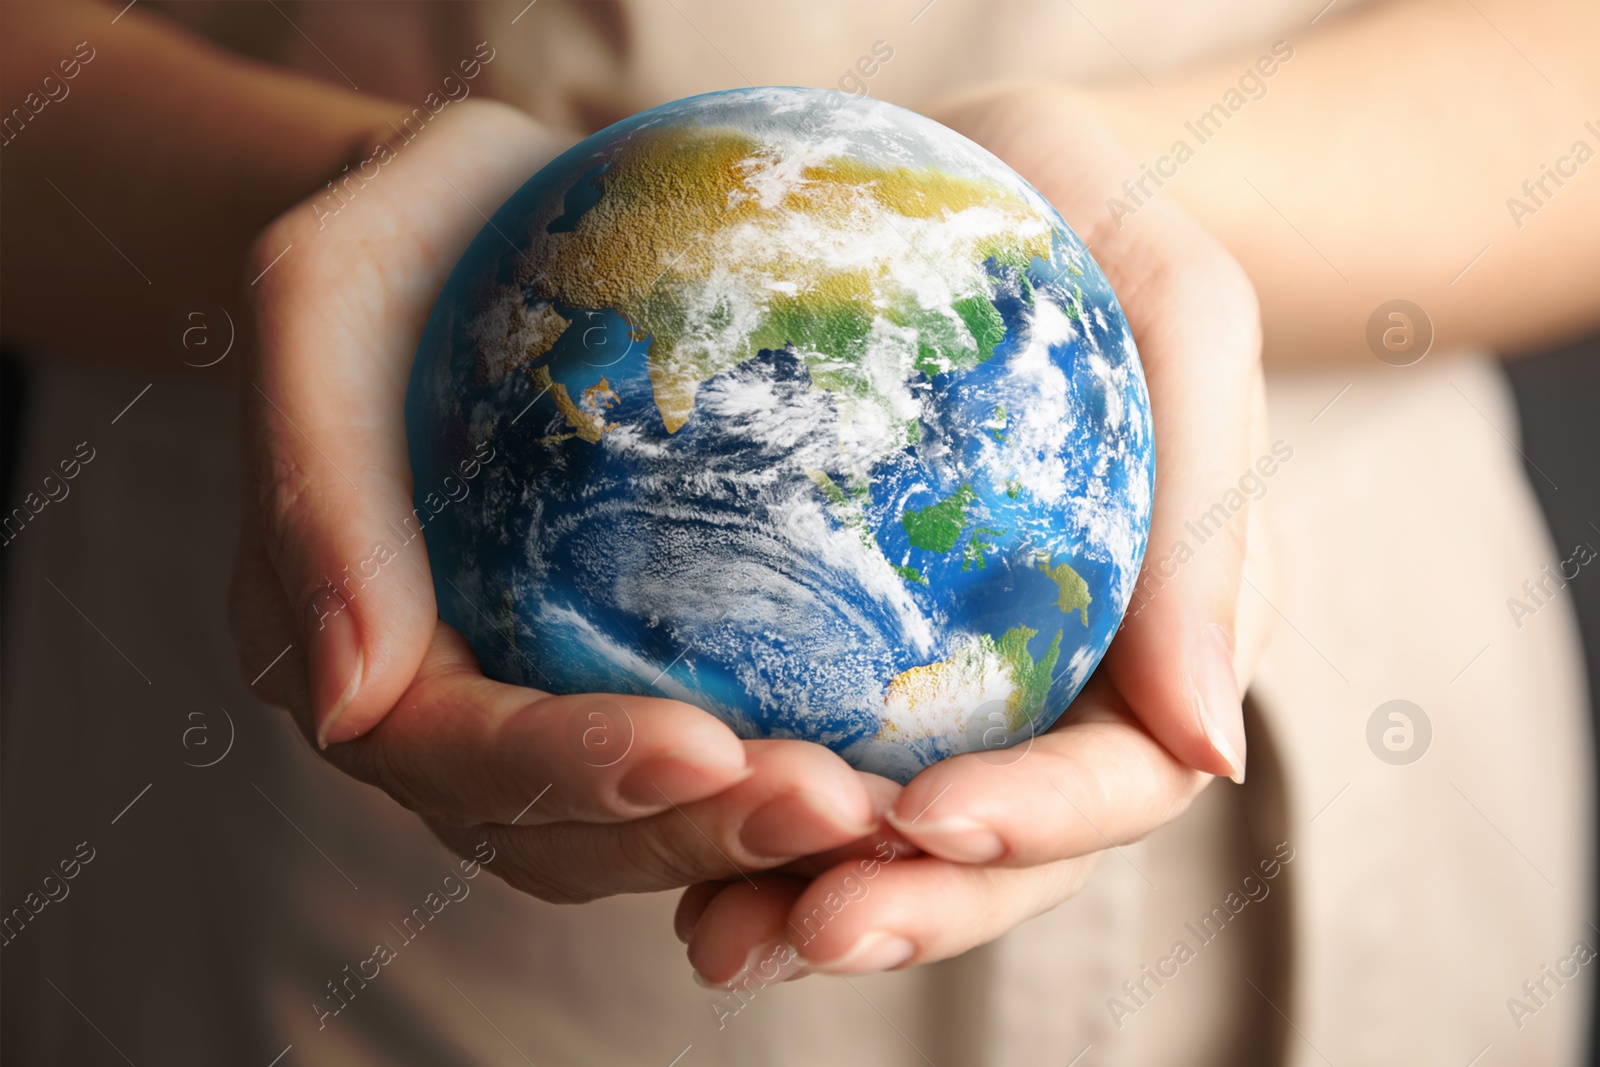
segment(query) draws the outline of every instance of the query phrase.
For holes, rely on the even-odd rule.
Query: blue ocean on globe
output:
[[[540,170],[497,211],[453,271],[428,320],[410,380],[406,412],[415,494],[443,620],[466,635],[489,677],[550,692],[652,695],[686,701],[719,716],[744,738],[800,738],[829,746],[857,768],[905,782],[934,760],[1012,745],[1050,726],[1080,691],[1117,631],[1144,557],[1155,472],[1148,398],[1131,331],[1104,275],[1050,204],[999,159],[929,118],[869,98],[806,88],[753,88],[708,94],[655,107],[587,138]]]

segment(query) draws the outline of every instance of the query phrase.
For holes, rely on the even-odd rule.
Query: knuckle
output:
[[[304,460],[292,450],[270,446],[261,454],[256,487],[258,513],[267,519],[268,534],[276,533],[281,536],[284,519],[299,512],[308,499],[314,480]]]
[[[1084,888],[1103,857],[1104,853],[1097,852],[1061,863],[1049,865],[1050,870],[1041,910],[1046,910],[1079,894]]]
[[[449,821],[435,800],[414,787],[419,777],[403,752],[383,743],[377,735],[382,732],[381,727],[373,734],[329,748],[326,755],[347,774],[380,789],[408,810]]]
[[[288,243],[292,241],[291,231],[293,227],[292,215],[284,214],[275,219],[260,231],[250,243],[246,251],[244,266],[245,277],[255,277],[271,262],[273,257]]]
[[[431,814],[423,814],[423,820],[440,841],[463,858],[476,858],[483,845],[491,846],[494,854],[493,862],[483,861],[483,867],[517,891],[552,904],[574,904],[587,903],[605,894],[559,877],[559,866],[550,860],[560,832],[551,828],[517,828],[487,824],[466,827],[439,820]]]
[[[587,904],[603,897],[603,893],[547,877],[519,873],[517,880],[507,879],[516,888],[548,903],[563,905]]]
[[[1241,336],[1229,338],[1242,343],[1218,346],[1223,353],[1235,353],[1245,365],[1254,367],[1258,361],[1261,336],[1259,297],[1247,274],[1234,256],[1208,236],[1204,247],[1193,252],[1175,272],[1181,277],[1176,280],[1185,301],[1195,307],[1197,312],[1208,311],[1210,318],[1241,332]]]
[[[283,262],[279,259],[294,260],[292,256],[284,257],[283,253],[289,246],[307,241],[309,235],[300,211],[292,208],[266,225],[251,242],[246,250],[243,269],[239,283],[249,296],[267,297],[276,292],[297,269],[296,264]]]
[[[638,873],[652,883],[664,882],[673,885],[688,884],[714,875],[706,870],[707,865],[692,842],[669,830],[648,823],[621,827],[616,839],[620,856],[627,868]],[[715,872],[725,875],[731,871]]]
[[[506,859],[499,874],[515,889],[549,903],[565,905],[586,904],[607,895],[601,888],[573,876],[574,865],[554,863],[551,857],[559,851],[552,847],[558,841],[559,831],[552,830],[543,832],[529,829],[506,835],[501,855]]]
[[[1153,832],[1183,815],[1202,791],[1214,781],[1213,776],[1185,768],[1173,768],[1171,779],[1163,786],[1167,802],[1158,810],[1153,812],[1153,817],[1124,843],[1132,844],[1143,840]]]
[[[269,559],[285,574],[294,572],[296,568],[283,566],[306,553],[306,527],[318,520],[320,506],[317,479],[301,456],[292,449],[273,444],[270,439],[264,448],[257,450],[254,475],[250,489],[255,515],[259,517],[258,535]],[[296,605],[309,602],[318,589],[328,584],[325,575],[307,588],[285,589]]]

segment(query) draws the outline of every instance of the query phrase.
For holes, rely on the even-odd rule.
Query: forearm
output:
[[[237,58],[135,7],[111,24],[118,10],[95,4],[7,5],[0,11],[6,132],[0,171],[6,214],[3,236],[4,338],[7,345],[43,355],[80,354],[116,359],[173,359],[165,347],[168,324],[182,301],[199,299],[234,306],[246,250],[255,234],[273,217],[313,192],[405,113],[406,108]],[[93,55],[70,79],[59,64],[77,53]]]
[[[1473,343],[1511,352],[1600,325],[1600,157],[1579,166],[1572,155],[1578,140],[1600,155],[1600,69],[1593,52],[1600,35],[1600,9],[1591,3],[1537,5],[1476,1],[1389,5],[1287,36],[1294,56],[1261,82],[1261,96],[1201,128],[1194,126],[1259,58],[1254,52],[1149,87],[1090,93],[1089,100],[1120,132],[1139,159],[1172,175],[1159,187],[1141,171],[1130,175],[1134,191],[1107,190],[1128,209],[1122,224],[1135,226],[1146,191],[1178,201],[1221,239],[1244,265],[1260,295],[1269,360],[1371,359],[1364,340],[1367,319],[1378,305],[1399,297],[1427,310],[1437,329],[1435,349]],[[1179,141],[1187,143],[1193,156],[1176,163]],[[1559,185],[1540,164],[1567,171]],[[1512,211],[1513,196],[1533,211]]]

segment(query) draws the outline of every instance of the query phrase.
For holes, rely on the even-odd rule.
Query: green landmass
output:
[[[903,578],[908,581],[913,581],[925,585],[929,584],[927,579],[918,568],[910,566],[899,566],[895,568],[897,573]]]
[[[975,566],[981,570],[986,568],[986,550],[994,547],[993,543],[984,539],[984,535],[993,536],[1002,536],[1007,531],[1000,529],[977,527],[963,551],[963,572]]]
[[[1039,560],[1039,566],[1058,586],[1058,607],[1065,614],[1078,613],[1082,624],[1088,627],[1087,610],[1092,600],[1088,584],[1068,563],[1064,562],[1052,567],[1047,557]]]
[[[807,470],[807,474],[829,502],[835,505],[844,506],[849,503],[849,499],[843,490],[837,486],[825,472],[816,470]]]
[[[1013,500],[1017,499],[1023,487],[1019,480],[1013,479],[1006,484],[1005,491],[1007,496]]]
[[[913,547],[942,554],[952,551],[966,524],[965,507],[977,498],[971,487],[963,484],[954,494],[923,509],[908,509],[902,516],[902,524]]]
[[[1074,293],[1072,301],[1066,305],[1066,312],[1070,320],[1077,322],[1082,321],[1081,309],[1084,298],[1083,290],[1080,284],[1074,282]],[[1082,275],[1079,271],[1073,272]]]
[[[975,296],[956,300],[952,306],[967,327],[978,348],[978,358],[975,364],[987,361],[993,354],[994,349],[1004,338],[1006,331],[1004,323],[998,311],[989,299]]]
[[[950,307],[956,311],[962,325],[958,326],[947,316],[913,304],[889,311],[885,316],[897,325],[916,329],[919,340],[914,366],[929,378],[945,373],[971,370],[991,358],[995,348],[1004,338],[1005,326],[997,309],[987,296],[971,296],[954,302]]]
[[[1008,423],[1008,413],[1003,404],[996,404],[991,422],[986,427],[995,441],[1003,444],[1006,440],[1005,430]]]
[[[806,474],[833,507],[835,515],[842,525],[854,531],[866,548],[873,551],[877,550],[876,542],[868,525],[863,510],[863,501],[867,498],[868,486],[864,478],[853,481],[848,495],[826,472],[819,470],[807,470]]]
[[[989,260],[1024,271],[1034,258],[1050,256],[1053,236],[1029,201],[997,183],[925,167],[881,166],[841,157],[807,163],[800,183],[776,204],[748,194],[751,167],[765,159],[759,138],[733,129],[679,124],[639,132],[615,149],[608,168],[594,180],[602,196],[567,229],[544,225],[566,208],[553,201],[533,226],[516,284],[535,284],[541,297],[574,307],[614,309],[649,341],[648,368],[656,404],[668,433],[674,433],[691,417],[700,383],[764,350],[793,349],[805,359],[816,386],[867,403],[880,403],[864,363],[870,328],[878,316],[917,333],[917,368],[930,376],[975,366],[990,358],[1006,334],[985,265]],[[929,254],[901,238],[879,268],[838,267],[824,258],[797,256],[782,236],[797,215],[819,229],[862,240],[881,240],[891,218],[941,219],[968,213],[973,225],[938,231],[938,254],[959,297],[949,308],[923,308],[895,262]],[[724,236],[736,230],[769,232],[773,240],[753,243],[739,262],[729,263]],[[752,333],[729,345],[722,338],[745,306],[764,309]],[[796,285],[790,293],[774,293],[763,283],[779,276]],[[860,211],[863,194],[872,210]]]
[[[1007,702],[1007,710],[1010,729],[1017,730],[1038,715],[1043,708],[1053,677],[1054,668],[1059,656],[1062,631],[1058,631],[1044,655],[1035,661],[1028,650],[1028,643],[1038,632],[1025,626],[1017,626],[1005,631],[995,645],[997,653],[1011,667],[1016,687]]]

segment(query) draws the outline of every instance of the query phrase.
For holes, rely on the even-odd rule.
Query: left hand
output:
[[[493,869],[516,888],[550,901],[586,901],[613,894],[678,888],[743,870],[761,870],[858,838],[885,808],[841,758],[821,746],[794,740],[742,741],[713,714],[678,701],[621,695],[558,695],[490,680],[461,634],[438,619],[425,538],[406,533],[413,496],[402,404],[418,336],[448,272],[496,205],[566,145],[536,121],[504,104],[472,100],[452,104],[416,142],[391,146],[382,170],[330,219],[326,193],[288,210],[262,232],[245,273],[257,343],[247,354],[243,492],[231,612],[241,671],[266,701],[283,706],[328,762],[415,810],[443,842],[465,856],[485,842],[500,858]]]
[[[1138,346],[1151,395],[1159,473],[1145,568],[1121,631],[1098,670],[1062,719],[1013,762],[1003,753],[972,753],[931,765],[891,799],[882,836],[747,881],[703,883],[684,892],[676,925],[697,971],[712,982],[727,982],[748,965],[763,982],[811,970],[854,975],[930,962],[960,954],[1063,902],[1080,890],[1103,850],[1139,839],[1183,812],[1214,774],[1243,780],[1246,749],[1240,696],[1266,643],[1266,613],[1260,596],[1241,594],[1247,546],[1254,564],[1261,538],[1251,536],[1248,505],[1233,513],[1222,535],[1180,554],[1175,546],[1196,540],[1184,530],[1236,488],[1265,441],[1258,308],[1248,280],[1228,252],[1167,198],[1158,196],[1118,222],[1105,203],[1140,169],[1084,101],[1062,85],[1015,85],[970,92],[930,109],[929,114],[990,149],[1030,181],[1085,240],[1118,294]]]

